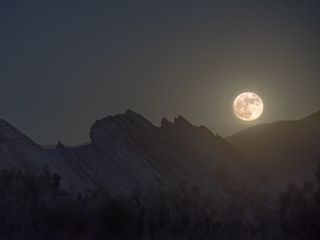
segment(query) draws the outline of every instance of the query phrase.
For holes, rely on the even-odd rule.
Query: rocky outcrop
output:
[[[25,169],[28,164],[35,166],[36,171],[47,168],[61,176],[64,188],[73,191],[82,191],[86,189],[107,188],[110,194],[129,194],[137,190],[141,192],[152,189],[156,191],[163,189],[181,189],[181,185],[196,189],[200,193],[204,194],[222,208],[227,206],[230,200],[236,198],[240,201],[253,201],[252,196],[259,196],[261,181],[263,177],[263,169],[258,166],[230,146],[226,141],[210,132],[207,128],[194,126],[181,116],[177,117],[173,122],[163,119],[160,127],[155,126],[140,115],[128,109],[124,114],[112,116],[96,121],[92,127],[90,133],[91,143],[77,147],[68,147],[59,142],[55,148],[42,148],[11,127],[2,127],[11,129],[12,136],[5,131],[2,137],[4,143],[8,148],[0,162],[11,161],[18,162],[17,158],[11,159],[10,154],[21,154],[21,159],[24,163],[19,163],[18,167]],[[3,169],[13,165],[4,164]],[[19,148],[20,144],[25,147]]]
[[[17,129],[7,122],[3,120],[0,120],[0,168],[21,168],[31,170],[35,170],[36,166],[32,161],[28,161],[29,157],[32,156],[38,152],[41,151],[41,147],[34,142],[29,138],[22,133]]]

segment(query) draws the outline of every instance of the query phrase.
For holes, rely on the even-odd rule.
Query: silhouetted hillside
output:
[[[281,121],[269,124],[258,125],[247,129],[226,138],[226,140],[232,144],[237,149],[261,164],[268,172],[270,183],[273,189],[284,189],[288,183],[298,184],[300,186],[307,180],[314,180],[315,172],[320,161],[320,147],[319,143],[320,135],[320,111],[302,119],[295,121]]]

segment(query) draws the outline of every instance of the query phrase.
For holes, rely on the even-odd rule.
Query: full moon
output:
[[[255,120],[259,118],[263,112],[263,102],[261,98],[256,94],[251,92],[245,92],[237,96],[233,103],[233,109],[236,116],[240,119],[246,121],[251,121]]]

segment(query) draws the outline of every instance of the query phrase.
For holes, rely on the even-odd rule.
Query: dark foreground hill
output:
[[[244,130],[226,138],[234,147],[260,164],[268,172],[269,178],[269,183],[272,188],[278,190],[283,190],[290,183],[302,186],[305,181],[314,181],[316,171],[320,162],[320,111],[313,114],[300,120],[290,121],[281,121],[269,124],[258,125]]]

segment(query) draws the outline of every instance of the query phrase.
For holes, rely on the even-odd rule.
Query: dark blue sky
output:
[[[227,135],[250,125],[242,123],[233,116],[232,101],[237,94],[243,91],[253,91],[261,95],[265,103],[265,114],[253,124],[275,121],[281,119],[295,119],[320,109],[319,49],[320,9],[316,1],[226,1],[146,1],[58,1],[25,1],[1,0],[0,8],[0,115],[38,142],[46,144],[61,140],[69,145],[87,141],[89,128],[95,119],[122,112],[129,108],[142,114],[157,125],[163,116],[170,119],[180,114],[196,124],[202,124],[223,135]]]

